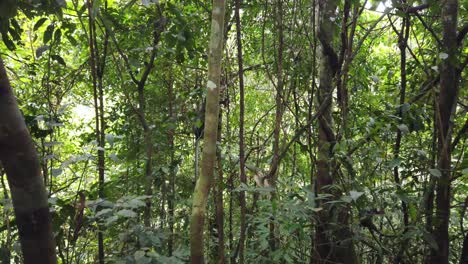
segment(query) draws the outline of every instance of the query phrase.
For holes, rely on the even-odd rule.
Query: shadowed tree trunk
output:
[[[206,207],[210,188],[212,184],[216,158],[216,147],[219,112],[219,99],[222,53],[224,32],[225,0],[213,0],[211,34],[209,47],[208,70],[205,122],[204,139],[204,145],[202,155],[201,173],[198,179],[194,190],[191,220],[191,230],[190,237],[191,259],[191,263],[204,263],[204,256],[203,235]]]
[[[22,250],[25,264],[53,264],[57,263],[55,252],[55,243],[53,235],[46,191],[41,173],[40,166],[32,138],[31,137],[21,114],[7,76],[6,70],[2,59],[0,59],[0,160],[6,172],[11,193]]]
[[[168,132],[168,141],[170,152],[170,169],[169,180],[168,201],[167,199],[168,207],[168,214],[169,212],[168,221],[169,231],[168,246],[168,250],[169,256],[172,256],[174,247],[174,236],[175,196],[175,185],[176,169],[175,150],[176,152],[175,143],[175,136],[176,128],[175,126],[171,126]],[[168,86],[168,97],[169,119],[172,124],[175,124],[177,120],[177,116],[174,110],[174,102],[175,98],[174,93],[174,83],[171,69],[170,79]]]
[[[445,53],[448,57],[441,56],[440,73],[440,92],[437,105],[437,115],[436,120],[438,128],[438,145],[439,149],[438,166],[442,176],[437,179],[436,194],[436,212],[434,220],[434,237],[439,249],[432,251],[430,263],[437,264],[449,264],[449,235],[448,231],[450,216],[450,193],[452,176],[451,169],[451,144],[453,124],[452,120],[455,113],[458,93],[459,79],[457,71],[457,57],[458,53],[457,42],[457,24],[458,4],[458,0],[446,0],[443,5],[441,17],[443,30],[443,36],[441,54]]]
[[[316,35],[319,41],[318,59],[319,73],[319,88],[317,92],[318,107],[324,109],[318,119],[318,149],[316,165],[317,167],[317,178],[316,185],[318,194],[331,194],[332,198],[321,200],[320,205],[323,209],[319,212],[315,238],[315,263],[357,263],[352,241],[351,234],[347,225],[348,213],[342,208],[334,208],[325,202],[331,199],[338,199],[340,194],[333,191],[329,187],[334,184],[334,180],[332,176],[333,167],[332,156],[332,150],[336,140],[332,124],[332,96],[334,83],[333,79],[338,69],[338,57],[332,46],[335,26],[334,22],[335,12],[338,1],[334,0],[318,0],[316,3],[315,17],[316,21]]]
[[[223,192],[224,188],[223,179],[224,175],[223,170],[223,165],[221,157],[221,150],[217,148],[217,176],[215,188],[215,218],[217,234],[217,245],[215,246],[216,252],[215,254],[216,258],[216,263],[220,264],[224,264],[226,262],[225,255],[224,229],[224,211]],[[219,116],[218,135],[217,133],[218,142],[222,143],[222,136],[221,138],[222,128],[222,109],[220,109]]]
[[[96,33],[96,24],[94,19],[92,16],[92,1],[88,0],[87,2],[88,10],[89,34],[89,44],[90,58],[89,58],[92,81],[95,113],[95,133],[98,150],[97,156],[98,158],[97,162],[98,176],[98,194],[99,198],[104,199],[105,169],[105,159],[104,155],[105,137],[104,101],[103,77],[104,73],[106,56],[107,56],[108,38],[108,31],[106,30],[105,32],[103,52],[102,58],[99,57],[98,50],[98,45]],[[98,224],[98,260],[100,264],[104,264],[105,253],[104,250],[104,235],[102,226]]]
[[[466,236],[465,234],[464,243],[463,241],[462,251],[459,264],[468,264],[468,233]]]
[[[244,119],[245,103],[244,99],[245,95],[244,90],[244,75],[242,41],[241,23],[240,16],[241,0],[236,0],[235,5],[236,34],[238,66],[239,88],[239,150],[240,178],[240,182],[247,185],[247,181],[245,167],[245,160],[244,137]],[[244,252],[246,232],[246,202],[245,191],[241,191],[239,194],[240,204],[240,225],[239,248],[239,263],[244,264]]]
[[[398,36],[398,45],[400,52],[400,93],[399,104],[400,106],[396,115],[403,120],[403,114],[402,107],[406,100],[407,80],[407,58],[406,53],[411,24],[409,15],[406,15],[403,19],[401,29],[400,31],[397,30],[389,17],[393,29]],[[400,155],[403,137],[402,131],[398,128],[396,135],[395,143],[393,149],[394,159],[399,159]],[[409,219],[408,206],[406,202],[402,200],[401,203],[401,209],[403,216],[403,235],[408,231]],[[394,180],[398,191],[402,191],[404,178],[400,173],[401,168],[396,165],[393,169]],[[396,263],[403,263],[403,256],[409,239],[404,239],[401,243],[400,249],[395,260]],[[400,4],[404,5],[404,1]]]
[[[275,112],[275,117],[273,135],[273,142],[272,149],[273,155],[270,168],[266,179],[269,186],[273,188],[270,199],[272,205],[277,202],[276,199],[276,184],[280,162],[280,150],[281,126],[283,118],[284,106],[283,98],[284,96],[284,85],[283,62],[284,41],[283,8],[283,4],[282,0],[275,1],[274,12],[276,16],[275,24],[278,40],[276,56],[277,61],[276,66],[276,76],[278,82],[274,83],[273,78],[271,81],[276,89],[275,102],[276,107]],[[279,240],[277,237],[275,229],[276,227],[274,221],[270,221],[269,226],[270,233],[269,234],[269,244],[271,252],[275,251],[279,245]],[[275,215],[275,206],[272,206],[272,214]]]

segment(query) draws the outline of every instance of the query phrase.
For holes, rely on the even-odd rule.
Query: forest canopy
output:
[[[153,263],[387,263],[468,264],[468,91],[466,82],[468,50],[465,39],[468,29],[466,0],[342,0],[210,0],[0,0],[0,197],[0,262],[33,264],[76,263],[148,264]]]

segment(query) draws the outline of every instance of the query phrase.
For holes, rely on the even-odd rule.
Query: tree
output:
[[[12,167],[21,173],[37,162],[46,188],[34,202],[40,207],[50,206],[57,261],[61,263],[245,263],[458,263],[466,260],[468,222],[467,175],[468,91],[465,87],[467,58],[465,41],[468,28],[461,19],[467,10],[455,0],[434,1],[338,1],[312,0],[192,1],[0,0],[0,48],[10,88],[14,87],[14,96],[1,92],[0,101],[17,102],[14,119],[29,140],[11,139],[0,133],[0,159],[16,163]],[[12,174],[0,167],[0,263],[21,263],[24,224],[15,217],[15,207],[24,195],[13,192],[13,203],[7,181],[13,186]],[[27,155],[36,151],[37,161],[15,161],[16,151],[28,144]],[[39,186],[38,171],[34,169],[20,184]],[[10,116],[11,104],[1,105],[0,129]],[[40,232],[49,232],[47,225]]]
[[[225,0],[214,0],[212,10],[211,35],[210,39],[208,63],[208,75],[207,86],[204,137],[204,143],[202,157],[201,174],[196,184],[193,196],[192,212],[190,226],[191,231],[190,236],[191,263],[204,263],[204,250],[203,235],[205,215],[209,191],[213,181],[214,169],[216,158],[217,138],[219,111],[219,97],[221,73],[221,64],[224,32]]]
[[[333,79],[339,67],[337,55],[332,46],[335,26],[332,17],[335,17],[335,10],[337,6],[337,1],[330,1],[318,0],[316,4],[316,33],[320,46],[318,57],[319,77],[319,85],[317,99],[319,108],[324,107],[318,118],[317,161],[316,160],[317,174],[316,187],[318,195],[325,194],[329,194],[336,199],[341,195],[333,188],[334,181],[333,174],[336,165],[332,160],[334,143],[336,145],[336,137],[333,130],[332,111],[332,96],[334,89],[334,83]],[[316,228],[315,241],[316,256],[314,262],[319,263],[335,262],[338,263],[356,263],[356,258],[353,247],[352,238],[347,226],[348,216],[347,208],[338,208],[334,209],[332,205],[326,205],[327,198],[320,203],[323,210],[319,212],[318,223]],[[332,219],[336,219],[338,227],[335,227]]]
[[[0,161],[6,172],[13,202],[23,255],[26,264],[52,264],[57,263],[55,252],[55,242],[53,234],[46,190],[33,140],[30,135],[16,101],[12,88],[8,79],[5,64],[0,57],[0,110],[2,114],[0,118],[1,135],[0,136]]]
[[[457,37],[458,0],[447,0],[443,6],[441,15],[443,32],[443,36],[440,57],[442,59],[440,65],[440,92],[437,103],[436,122],[438,129],[438,169],[442,175],[437,179],[436,196],[436,214],[434,226],[434,238],[437,242],[437,249],[432,250],[431,263],[445,264],[449,262],[449,233],[451,189],[452,173],[451,156],[452,150],[451,148],[453,125],[451,121],[456,110],[457,104],[459,81],[459,75],[457,71],[458,50]]]

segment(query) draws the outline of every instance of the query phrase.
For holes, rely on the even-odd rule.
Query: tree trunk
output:
[[[219,112],[219,98],[222,54],[224,30],[225,4],[225,0],[213,0],[212,16],[211,33],[209,49],[207,90],[206,101],[204,144],[202,155],[201,174],[196,184],[193,197],[193,205],[191,219],[191,232],[190,237],[191,259],[191,263],[204,263],[204,258],[203,235],[206,207],[210,188],[212,184],[216,157],[216,147]]]
[[[441,51],[449,56],[441,61],[440,70],[440,92],[438,100],[438,113],[437,117],[439,150],[438,168],[441,172],[441,177],[437,178],[436,197],[436,212],[434,222],[434,237],[439,249],[433,251],[431,255],[431,263],[438,264],[449,264],[449,235],[448,231],[450,216],[450,203],[451,173],[451,146],[452,130],[453,126],[451,121],[455,112],[458,93],[458,87],[459,83],[457,71],[457,57],[458,53],[457,40],[457,26],[458,4],[458,0],[447,0],[443,5],[441,20],[443,28],[443,46]]]
[[[325,107],[318,119],[318,149],[316,165],[317,167],[317,182],[316,180],[317,193],[322,193],[331,194],[333,199],[338,199],[340,194],[332,191],[326,187],[333,184],[332,171],[333,166],[332,159],[332,150],[336,140],[332,124],[332,107],[333,79],[338,67],[338,58],[332,46],[335,25],[331,18],[336,16],[335,12],[337,5],[337,1],[318,0],[316,6],[316,35],[320,43],[318,56],[319,76],[319,87],[317,95],[318,108]],[[347,224],[348,212],[342,208],[334,210],[326,204],[327,200],[321,200],[320,207],[324,208],[319,212],[315,238],[315,253],[316,251],[315,263],[357,263],[350,232]],[[337,219],[337,223],[338,228],[332,223],[332,219]]]
[[[398,45],[400,52],[400,96],[399,103],[400,107],[398,111],[397,116],[403,120],[403,112],[401,106],[405,103],[407,82],[407,63],[406,52],[410,29],[410,19],[407,14],[403,19],[401,31],[399,31],[394,28],[395,32],[398,36]],[[401,130],[398,128],[396,135],[395,143],[393,151],[394,159],[399,159],[402,140],[403,135]],[[405,201],[401,200],[401,209],[403,216],[403,235],[408,231],[409,220],[408,207]],[[399,192],[401,192],[403,188],[403,179],[399,172],[400,169],[398,165],[393,168],[393,174],[396,185]],[[405,238],[401,243],[400,249],[397,254],[395,262],[398,263],[403,263],[403,257],[406,246],[409,241]]]
[[[465,236],[464,241],[462,246],[462,250],[459,264],[468,264],[468,234],[466,235]]]
[[[21,114],[7,76],[6,69],[1,58],[0,59],[0,160],[6,172],[11,192],[23,255],[25,264],[53,264],[57,263],[55,252],[55,244],[48,205],[47,194],[44,184],[43,178],[40,171],[40,166],[32,138],[31,137]]]
[[[278,40],[276,64],[277,84],[273,83],[276,89],[275,102],[276,107],[275,114],[275,119],[273,135],[273,144],[272,149],[273,155],[271,165],[267,177],[269,186],[273,188],[270,199],[271,203],[275,203],[276,197],[276,183],[279,165],[280,163],[280,143],[281,125],[283,117],[283,104],[284,106],[283,98],[284,94],[283,61],[284,39],[283,20],[283,9],[282,0],[277,0],[275,3],[275,13],[276,17],[275,24],[277,32]],[[269,226],[270,233],[269,236],[269,244],[271,252],[275,251],[279,243],[275,231],[275,225],[274,221],[270,221]],[[275,210],[275,206],[273,205],[271,210]],[[272,215],[277,215],[274,211],[272,211]]]
[[[215,215],[217,235],[216,256],[216,263],[221,264],[225,264],[225,253],[224,230],[224,208],[223,191],[224,187],[223,180],[223,165],[221,157],[221,152],[219,148],[217,151],[217,177],[215,189],[215,207],[216,213]],[[219,120],[218,133],[217,137],[219,142],[222,142],[221,132],[222,134],[222,108],[219,114]]]
[[[242,41],[240,13],[241,0],[236,0],[235,5],[236,32],[237,48],[238,67],[239,87],[239,108],[240,106],[239,115],[239,152],[240,174],[240,182],[243,184],[247,184],[247,181],[245,167],[245,160],[244,137],[244,121],[245,103],[244,99],[245,95],[244,90],[244,77]],[[239,249],[239,263],[244,264],[244,252],[246,233],[246,204],[245,191],[241,191],[239,194],[240,204],[240,226]]]
[[[168,249],[169,256],[172,256],[173,252],[174,244],[174,223],[175,195],[175,179],[176,175],[175,152],[175,132],[176,126],[171,126],[168,132],[168,140],[170,155],[170,173],[169,177],[168,204],[168,224],[169,228]],[[171,72],[170,78],[170,82],[168,85],[168,97],[169,119],[172,124],[176,124],[177,115],[174,112],[174,102],[175,98],[174,93],[174,87],[172,75],[172,70]]]
[[[93,89],[93,97],[95,112],[95,135],[98,148],[97,152],[98,159],[97,163],[98,175],[98,195],[100,199],[104,198],[104,193],[105,159],[104,155],[105,135],[104,106],[103,83],[103,77],[105,66],[105,61],[107,50],[108,38],[107,29],[106,32],[102,61],[100,61],[98,52],[95,19],[91,16],[93,2],[89,0],[87,2],[88,11],[89,33],[90,67]],[[104,259],[105,255],[104,250],[104,240],[103,227],[99,224],[97,233],[98,237],[98,260],[100,264],[104,264]]]

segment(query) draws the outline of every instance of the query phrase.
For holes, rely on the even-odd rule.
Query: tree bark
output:
[[[95,112],[95,135],[98,148],[97,153],[98,159],[97,163],[98,177],[98,195],[100,199],[104,198],[105,168],[105,159],[104,155],[105,135],[104,104],[103,83],[103,77],[105,66],[105,60],[107,53],[108,35],[107,29],[106,32],[105,41],[102,61],[100,61],[98,52],[95,19],[91,16],[93,2],[90,0],[87,1],[88,12],[89,32],[90,67],[93,89],[93,97]],[[104,250],[104,236],[102,228],[99,224],[97,233],[98,237],[98,261],[100,264],[104,264],[105,253]]]
[[[457,57],[458,53],[457,40],[457,32],[458,0],[446,0],[442,7],[441,21],[443,29],[442,52],[449,56],[441,59],[440,72],[440,92],[438,100],[438,111],[437,115],[439,156],[438,159],[438,168],[441,172],[441,177],[437,178],[436,197],[436,212],[434,222],[434,237],[439,249],[432,251],[431,258],[431,263],[438,264],[449,264],[449,235],[448,231],[450,216],[450,194],[452,174],[451,173],[451,142],[453,125],[451,121],[455,113],[458,94],[459,81],[457,71]]]
[[[284,101],[283,103],[284,85],[283,62],[284,40],[283,17],[283,4],[282,0],[277,0],[275,3],[275,11],[276,18],[275,23],[278,39],[277,38],[278,43],[276,57],[276,74],[277,82],[273,84],[276,90],[275,101],[276,108],[275,111],[275,119],[273,135],[273,144],[272,149],[273,155],[271,165],[267,176],[268,184],[274,190],[271,194],[270,200],[273,205],[276,199],[276,183],[279,165],[280,165],[280,148],[281,126],[283,115]],[[270,221],[269,226],[270,233],[269,236],[269,244],[271,252],[275,251],[279,243],[275,231],[275,225],[274,221]],[[274,210],[271,214],[275,215]],[[276,207],[272,206],[273,211],[274,209]]]
[[[464,241],[462,246],[462,250],[459,264],[468,264],[468,234],[466,235],[465,236]]]
[[[223,192],[224,188],[223,179],[223,165],[221,157],[221,152],[219,148],[217,151],[217,177],[215,189],[215,207],[216,213],[215,217],[218,242],[216,246],[216,263],[220,264],[224,264],[226,262],[225,258],[224,225],[224,207]],[[217,136],[219,144],[223,141],[221,136],[222,130],[222,109],[220,109],[219,116],[218,134]]]
[[[175,180],[176,176],[175,151],[175,134],[176,126],[171,126],[168,132],[168,140],[170,155],[170,172],[169,177],[168,204],[168,224],[169,228],[168,249],[169,256],[172,256],[173,252],[174,244],[174,237],[175,197]],[[172,68],[168,88],[168,97],[169,119],[172,124],[176,124],[177,115],[174,112],[174,99],[175,101],[172,73]]]
[[[22,250],[25,264],[53,264],[57,263],[55,252],[55,242],[52,230],[51,218],[48,206],[47,194],[41,173],[40,166],[34,144],[19,109],[7,76],[6,69],[2,59],[0,59],[0,160],[6,172],[11,193]]]
[[[316,35],[320,43],[318,54],[319,78],[319,88],[317,92],[318,109],[324,107],[321,114],[318,119],[318,148],[316,165],[317,167],[317,179],[316,183],[317,193],[322,193],[331,194],[334,200],[338,198],[340,194],[332,191],[326,187],[333,184],[334,180],[332,176],[333,167],[332,156],[332,150],[336,140],[332,125],[332,107],[333,79],[338,69],[338,58],[332,46],[335,25],[331,18],[336,16],[335,12],[338,1],[317,0],[315,14],[316,23]],[[347,223],[348,213],[343,207],[333,211],[330,206],[326,204],[327,199],[320,201],[319,206],[324,209],[319,212],[315,238],[315,263],[357,263],[351,236]],[[336,215],[338,229],[332,222],[336,213]]]
[[[399,117],[403,120],[403,115],[402,106],[405,102],[406,98],[407,78],[407,61],[406,52],[410,29],[410,17],[407,15],[403,18],[401,31],[399,31],[394,27],[392,22],[391,22],[395,32],[398,36],[398,45],[400,52],[400,93],[399,104],[400,106],[397,115]],[[393,151],[394,159],[399,159],[403,136],[402,131],[398,128]],[[408,231],[409,220],[408,207],[405,201],[401,200],[401,209],[403,216],[403,235]],[[393,175],[398,191],[403,191],[403,179],[399,173],[400,167],[396,165],[393,169]],[[401,243],[400,249],[397,254],[395,262],[398,263],[403,263],[403,256],[409,239],[404,239]]]
[[[235,5],[235,9],[237,50],[238,66],[239,88],[239,108],[239,152],[240,174],[240,180],[241,184],[247,184],[247,181],[245,167],[245,159],[244,136],[244,121],[245,103],[244,96],[245,98],[244,87],[244,74],[242,42],[240,12],[241,0],[236,0]],[[239,263],[244,264],[244,252],[246,233],[246,204],[245,191],[241,191],[239,194],[240,204],[240,226],[239,249]]]
[[[203,235],[206,207],[210,188],[212,184],[216,158],[216,150],[219,110],[219,94],[220,88],[221,66],[224,30],[225,4],[225,0],[213,0],[212,16],[211,33],[209,49],[207,90],[206,101],[205,126],[204,137],[204,146],[202,156],[201,173],[194,190],[191,220],[191,232],[190,237],[191,259],[191,263],[204,263],[204,256]]]

